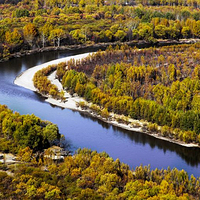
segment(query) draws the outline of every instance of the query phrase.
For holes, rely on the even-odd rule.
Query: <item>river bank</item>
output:
[[[105,48],[109,46],[124,45],[136,46],[138,48],[143,48],[153,46],[160,46],[171,45],[186,44],[190,44],[200,42],[200,39],[189,39],[169,40],[170,39],[163,40],[160,39],[155,42],[156,43],[149,42],[142,40],[135,40],[127,42],[118,42],[120,41],[114,42],[103,43],[89,44],[69,45],[62,46],[58,47],[50,46],[42,48],[37,48],[30,50],[26,50],[18,52],[9,55],[9,56],[0,59],[0,62],[3,62],[10,59],[17,58],[24,56],[42,52],[56,51],[73,50],[79,49],[94,48]]]
[[[89,105],[84,99],[79,97],[75,95],[73,96],[66,92],[65,91],[65,95],[66,101],[57,100],[46,96],[46,100],[45,101],[53,105],[58,106],[63,108],[67,108],[73,110],[86,113],[105,122],[114,126],[119,127],[126,130],[131,131],[144,133],[152,136],[156,138],[170,142],[187,147],[200,147],[196,144],[191,143],[189,144],[185,143],[181,141],[165,137],[159,134],[152,133],[147,130],[146,126],[148,122],[144,122],[137,120],[132,119],[128,119],[128,124],[123,122],[118,122],[121,120],[118,120],[124,116],[115,115],[112,113],[109,118],[104,118],[91,110],[88,105],[86,109],[81,108],[78,104],[81,102],[84,102]],[[14,82],[15,84],[37,92],[37,89],[35,88],[32,80],[34,75],[37,71],[42,69],[48,66],[53,64],[57,64],[61,62],[66,62],[71,59],[79,59],[87,57],[90,53],[84,53],[86,54],[82,54],[65,58],[54,60],[34,67],[24,72],[17,77]],[[48,77],[51,82],[57,86],[59,90],[62,90],[62,87],[61,83],[57,80],[55,76],[55,72],[54,72]]]

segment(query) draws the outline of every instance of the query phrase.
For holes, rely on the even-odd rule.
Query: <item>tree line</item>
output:
[[[41,94],[45,95],[49,95],[56,99],[60,99],[64,100],[64,95],[63,91],[59,91],[56,85],[52,84],[50,80],[48,79],[48,75],[49,75],[54,71],[55,71],[57,67],[62,66],[63,66],[63,63],[61,63],[57,65],[52,65],[40,70],[37,72],[35,74],[33,78],[34,85],[38,90]]]
[[[107,1],[108,5],[103,1],[97,1],[93,2],[87,1],[31,1],[21,1],[16,4],[0,4],[1,11],[0,14],[0,58],[7,58],[10,54],[26,50],[51,46],[58,47],[62,45],[85,44],[93,44],[101,42],[107,42],[141,40],[145,40],[154,43],[158,39],[168,39],[195,38],[199,38],[200,34],[199,24],[200,22],[200,15],[197,9],[190,5],[187,8],[185,4],[175,8],[171,6],[156,6],[152,7],[144,6],[136,2],[137,6],[124,5],[128,1],[119,3]]]

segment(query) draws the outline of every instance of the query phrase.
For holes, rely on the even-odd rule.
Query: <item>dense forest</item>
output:
[[[199,2],[195,0],[186,1],[178,0],[148,0],[126,1],[122,0],[118,1],[106,0],[108,1],[98,0],[65,0],[60,1],[42,0],[36,0],[32,1],[28,0],[13,0],[9,1],[0,1],[0,58],[8,58],[10,54],[38,48],[49,47],[57,47],[65,45],[83,44],[88,45],[92,45],[98,43],[133,41],[144,40],[154,44],[159,39],[175,39],[200,38],[200,15],[198,10],[199,6]]]
[[[23,164],[19,164],[9,168],[11,169],[13,176],[9,176],[6,172],[0,172],[0,198],[2,199],[79,199],[81,200],[86,199],[90,200],[95,199],[123,199],[137,199],[160,200],[168,199],[173,200],[185,200],[200,199],[200,179],[196,178],[192,176],[189,178],[186,172],[182,170],[172,169],[151,170],[149,166],[141,166],[137,167],[133,170],[130,170],[128,165],[121,163],[118,159],[114,161],[105,152],[101,153],[85,149],[79,150],[72,156],[67,156],[63,162],[58,164],[52,161],[38,162],[30,162]],[[44,170],[44,165],[46,166]]]
[[[64,93],[63,91],[59,91],[56,85],[52,84],[50,80],[49,80],[47,76],[51,74],[52,72],[56,70],[59,65],[62,68],[66,66],[64,63],[59,63],[61,64],[55,65],[48,66],[48,67],[38,71],[34,76],[33,80],[34,84],[34,85],[38,90],[41,94],[46,95],[51,95],[53,98],[58,99],[64,100]]]
[[[59,144],[61,136],[59,133],[58,127],[50,122],[42,120],[34,115],[21,115],[16,112],[14,113],[4,105],[0,105],[0,152],[9,153],[18,153],[22,149],[29,147],[33,152],[42,151],[47,148],[54,144]]]
[[[199,50],[200,44],[194,44],[192,45],[180,45],[157,48],[137,49],[126,46],[116,47],[116,49],[109,48],[103,52],[100,51],[81,60],[71,60],[66,63],[60,63],[57,67],[57,77],[63,83],[63,88],[72,93],[76,93],[95,105],[90,108],[109,118],[109,112],[127,116],[139,120],[143,119],[149,121],[148,129],[153,132],[157,132],[166,137],[178,139],[187,143],[191,142],[200,143],[200,115],[199,111],[200,101],[199,95],[200,69],[199,64],[200,52]],[[51,84],[51,87],[44,86],[46,76],[51,70],[55,70],[55,66],[51,66],[38,72],[34,77],[35,85],[41,92],[45,91],[45,94],[49,94],[57,98],[61,98],[64,96],[56,89],[52,89],[50,94],[45,88],[56,88],[56,86]],[[162,128],[157,128],[159,124]],[[43,76],[39,75],[43,72]]]
[[[0,150],[4,156],[9,152],[17,155],[16,159],[11,162],[1,158],[0,167],[0,199],[82,199],[147,199],[151,200],[168,199],[179,200],[196,199],[200,198],[200,179],[196,178],[191,174],[190,178],[184,170],[170,169],[157,169],[151,170],[149,166],[139,166],[134,169],[130,169],[128,165],[121,163],[119,159],[114,160],[104,152],[100,153],[86,149],[78,149],[74,155],[68,155],[63,159],[54,161],[50,155],[54,154],[50,148],[44,151],[44,148],[50,147],[61,139],[57,126],[49,122],[40,120],[39,118],[33,115],[21,115],[18,113],[14,113],[4,105],[0,105],[0,123],[1,127]]]
[[[186,143],[192,142],[200,144],[200,56],[199,44],[181,45],[157,48],[153,47],[144,49],[131,48],[127,45],[123,46],[109,47],[105,52],[100,51],[82,60],[70,60],[69,62],[51,66],[36,73],[34,77],[34,84],[40,93],[58,99],[65,100],[64,93],[49,81],[47,76],[56,70],[56,75],[62,84],[64,89],[72,94],[76,93],[91,103],[90,109],[109,120],[111,112],[130,118],[148,121],[147,126],[147,131],[156,132],[165,137],[177,139]],[[5,159],[1,159],[0,168],[0,199],[108,199],[140,199],[159,200],[170,199],[177,200],[200,199],[200,179],[193,176],[189,177],[185,170],[169,169],[157,169],[151,170],[149,166],[139,166],[132,169],[118,159],[114,160],[104,152],[100,153],[86,149],[78,149],[74,155],[65,156],[64,160],[56,161],[48,157],[52,152],[48,148],[55,144],[60,145],[62,138],[56,124],[42,120],[34,115],[21,115],[8,109],[5,105],[0,105],[0,152],[4,154],[9,153],[17,154],[17,161],[8,165]],[[93,45],[97,43],[137,41],[141,40],[153,44],[160,40],[168,40],[193,39],[200,38],[200,24],[199,1],[193,0],[116,0],[53,0],[0,0],[0,60],[9,58],[11,54],[19,55],[25,51],[50,47],[59,47],[65,45]]]

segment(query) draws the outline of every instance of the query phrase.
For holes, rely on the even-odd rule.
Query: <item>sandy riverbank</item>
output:
[[[160,135],[154,133],[150,133],[146,131],[144,131],[144,127],[142,122],[138,120],[130,119],[130,122],[135,123],[141,125],[138,127],[134,127],[129,124],[121,123],[117,122],[116,119],[113,118],[110,120],[102,118],[100,115],[97,115],[90,110],[88,109],[84,110],[80,107],[76,105],[81,101],[85,101],[84,99],[76,96],[74,97],[69,94],[69,93],[65,92],[66,101],[64,102],[49,97],[45,100],[51,104],[64,108],[66,108],[79,111],[80,112],[84,112],[97,118],[105,122],[124,129],[131,131],[141,132],[152,136],[156,138],[160,139],[180,145],[187,147],[198,147],[198,145],[193,143],[187,144],[183,142],[176,140],[160,136]],[[14,83],[19,86],[29,89],[33,91],[37,91],[37,89],[35,88],[32,80],[34,75],[37,71],[42,69],[48,66],[53,64],[57,64],[62,62],[66,62],[71,59],[81,59],[87,57],[87,56],[92,53],[87,53],[78,55],[55,60],[39,65],[29,69],[21,74],[15,79]],[[60,82],[56,79],[55,74],[55,72],[54,72],[48,77],[51,82],[57,86],[59,90],[62,90],[62,86]]]
[[[91,53],[86,53],[78,55],[74,56],[70,56],[65,58],[58,59],[42,64],[29,69],[24,72],[17,77],[16,78],[14,82],[16,85],[21,86],[25,88],[29,89],[33,91],[37,91],[38,90],[34,87],[33,80],[32,82],[35,73],[40,70],[47,67],[47,66],[60,63],[62,62],[66,62],[73,58],[74,59],[81,59],[86,57],[90,54],[93,54]],[[79,110],[76,104],[81,101],[85,101],[81,98],[77,97],[72,97],[69,93],[65,93],[65,96],[67,100],[66,102],[61,102],[60,100],[56,100],[52,98],[49,97],[45,100],[48,102],[54,105],[59,106],[63,108],[67,108],[75,110]],[[56,78],[55,80],[55,73],[53,73],[49,78],[61,91],[62,87],[62,86]]]

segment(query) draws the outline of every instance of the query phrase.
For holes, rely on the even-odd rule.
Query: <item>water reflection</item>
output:
[[[143,133],[125,130],[119,127],[114,126],[104,122],[101,120],[97,118],[93,117],[86,113],[80,113],[80,115],[84,118],[90,119],[94,122],[96,122],[103,127],[103,128],[108,129],[112,128],[114,133],[117,134],[118,137],[122,137],[130,139],[132,141],[137,144],[142,144],[143,146],[148,145],[153,149],[156,147],[161,150],[162,150],[164,154],[167,151],[174,152],[180,156],[181,158],[185,160],[188,165],[193,166],[197,166],[200,162],[200,148],[189,148],[185,147],[172,143],[162,140],[158,139]]]
[[[113,126],[109,124],[104,122],[103,121],[88,114],[89,113],[80,112],[80,115],[84,118],[92,120],[94,122],[96,122],[103,127],[103,128],[108,129]],[[76,110],[75,112],[77,112]]]

